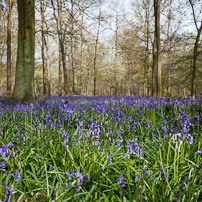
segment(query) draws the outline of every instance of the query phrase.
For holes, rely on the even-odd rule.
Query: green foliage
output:
[[[122,102],[118,98],[102,100],[72,97],[68,101],[68,110],[74,111],[67,120],[68,111],[64,112],[64,106],[57,97],[45,100],[39,97],[34,104],[34,111],[28,102],[17,110],[17,104],[12,102],[8,105],[3,101],[1,105],[3,114],[0,118],[1,132],[0,146],[11,144],[14,137],[14,145],[10,150],[10,158],[6,163],[6,168],[0,168],[0,182],[6,181],[9,187],[13,184],[17,193],[12,195],[12,201],[19,201],[23,198],[29,201],[55,201],[59,202],[76,201],[132,201],[137,200],[146,201],[174,201],[177,197],[181,201],[201,201],[202,177],[199,165],[202,159],[201,155],[197,155],[197,151],[201,146],[201,140],[202,136],[199,125],[201,126],[201,112],[198,123],[194,122],[197,112],[201,110],[201,102],[179,104],[177,99],[172,102],[154,107],[150,106],[139,107],[141,102],[131,105],[126,99]],[[186,111],[192,124],[190,128],[190,134],[194,134],[192,144],[187,140],[182,140],[180,131],[186,117],[181,121],[182,111]],[[90,180],[85,180],[81,186],[77,187],[82,180],[74,175],[69,180],[69,174],[72,170],[81,172],[83,176],[90,177]],[[20,171],[21,178],[16,182],[12,175],[18,168],[22,164]],[[122,187],[118,180],[123,170],[125,187]],[[5,187],[0,187],[0,201],[4,198],[6,191]],[[99,143],[98,146],[92,132],[99,133]],[[64,131],[67,131],[68,142],[65,142]],[[124,114],[122,118],[116,115],[117,111]],[[174,123],[173,134],[169,130]],[[61,120],[61,128],[56,124]],[[136,150],[131,141],[136,142]],[[5,176],[6,171],[11,171],[9,175]],[[54,126],[48,125],[48,121],[52,122]],[[130,146],[134,149],[127,153]],[[4,161],[4,157],[0,157],[0,162]],[[9,110],[2,109],[10,106]],[[80,189],[78,194],[76,188]],[[27,139],[25,134],[29,135]]]

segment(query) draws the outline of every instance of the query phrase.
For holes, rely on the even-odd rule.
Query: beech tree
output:
[[[193,62],[192,76],[191,89],[191,94],[192,98],[195,98],[196,94],[196,76],[197,64],[198,50],[200,42],[200,38],[202,30],[202,19],[200,19],[200,26],[198,26],[196,16],[196,12],[194,7],[195,3],[195,1],[193,0],[189,0],[190,6],[191,4],[193,19],[194,19],[194,23],[197,30],[197,35],[195,41],[194,47]]]
[[[19,0],[17,1],[18,5],[18,20],[19,24],[18,35],[18,46],[17,53],[16,74],[15,81],[14,96],[18,96],[16,97],[21,101],[25,101],[30,99],[33,100],[35,96],[34,87],[34,65],[35,43],[35,19],[34,4],[34,0]]]
[[[46,58],[49,56],[46,55],[45,57],[45,35],[44,33],[45,29],[44,31],[45,21],[45,14],[44,16],[45,9],[44,2],[45,4],[44,0],[40,0],[40,4],[41,18],[41,24],[42,40],[42,47],[41,45],[42,59],[43,75],[43,94],[47,95],[49,92],[49,84],[47,62]]]
[[[161,89],[162,91],[161,82],[161,54],[160,37],[160,0],[156,0],[154,1],[155,17],[155,33],[156,43],[157,57],[156,55],[157,59],[157,76],[156,74],[157,78],[157,93],[156,93],[158,97],[161,97]]]
[[[96,37],[95,43],[95,47],[93,48],[95,48],[94,57],[94,67],[93,65],[94,69],[94,96],[96,95],[97,81],[97,57],[98,43],[100,32],[101,22],[102,14],[102,10],[101,5],[102,7],[102,2],[103,1],[99,0],[100,6],[99,10],[98,23],[98,27]]]
[[[9,0],[9,9],[8,16],[7,33],[7,91],[11,91],[11,31],[12,17],[14,9],[16,2],[16,0]]]
[[[62,2],[61,0],[57,0],[58,16],[56,14],[56,8],[55,8],[53,0],[51,0],[51,2],[53,9],[54,17],[57,23],[57,30],[59,41],[59,84],[58,88],[60,89],[61,75],[61,64],[60,62],[62,58],[63,71],[64,81],[64,90],[66,97],[69,93],[68,82],[67,77],[66,60],[66,53],[64,43],[64,35],[62,33],[61,17],[62,7]],[[58,92],[61,93],[61,90]]]

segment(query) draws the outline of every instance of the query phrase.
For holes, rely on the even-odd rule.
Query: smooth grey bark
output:
[[[58,95],[61,96],[62,94],[62,55],[60,43],[59,44],[59,60],[58,69],[59,67],[58,72]]]
[[[66,62],[66,51],[64,49],[64,36],[62,39],[61,24],[61,14],[62,6],[62,2],[61,0],[57,0],[58,10],[58,17],[56,16],[54,2],[53,4],[53,0],[51,0],[51,2],[53,9],[54,13],[54,17],[57,23],[57,29],[59,40],[59,48],[61,52],[62,61],[63,67],[64,85],[64,88],[65,96],[68,96],[69,92],[68,85],[67,77]],[[59,86],[60,84],[60,79],[59,81]],[[60,74],[60,70],[59,68],[59,72]],[[60,64],[59,67],[60,69]]]
[[[156,63],[156,34],[154,34],[154,40],[152,46],[153,61],[152,72],[152,90],[151,94],[152,96],[156,96],[156,82],[157,84],[156,77],[157,73],[156,72],[157,68]]]
[[[75,45],[74,30],[74,2],[75,1],[71,0],[71,48],[72,64],[72,73],[73,79],[72,83],[73,81],[72,85],[73,84],[72,88],[73,94],[76,94],[76,76],[75,61]]]
[[[69,92],[68,87],[67,77],[66,62],[66,52],[64,48],[63,40],[61,39],[60,38],[61,49],[62,55],[63,69],[64,83],[64,88],[65,96],[68,96]]]
[[[59,67],[58,71],[59,75],[58,73],[58,93],[61,97],[62,95],[62,53],[60,39],[59,31],[61,26],[61,14],[60,9],[61,11],[61,6],[59,6],[59,1],[57,0],[58,8],[58,19],[55,14],[55,20],[57,21],[58,39],[59,37],[59,64],[58,69]],[[55,13],[55,9],[54,12]]]
[[[156,8],[155,6],[156,12],[156,19],[155,23],[156,21],[155,27],[156,37],[156,41],[157,57],[157,96],[160,97],[161,97],[161,92],[162,88],[161,83],[161,53],[160,36],[160,0],[156,0]]]
[[[18,100],[22,101],[26,101],[30,99],[32,100],[35,98],[34,85],[34,66],[35,44],[35,19],[34,4],[34,0],[19,0],[17,1],[18,5],[18,20],[19,24],[18,35],[17,61],[16,66],[16,72],[15,81],[14,96],[16,96]]]
[[[44,6],[44,0],[41,0],[40,2],[41,18],[41,26],[42,32],[41,30],[42,36],[42,47],[41,45],[42,59],[43,75],[43,93],[44,95],[48,95],[48,73],[46,61],[45,52],[45,39],[44,30],[45,20],[44,11],[45,13]]]
[[[11,87],[11,71],[12,67],[11,56],[12,49],[11,48],[11,33],[12,17],[13,13],[16,2],[16,0],[9,0],[9,10],[8,15],[7,32],[7,91],[11,91],[12,90]]]
[[[119,25],[118,21],[119,23],[118,18],[118,14],[116,10],[116,26],[115,37],[116,35],[115,44],[115,95],[117,95],[118,90],[117,75],[117,61],[118,47],[118,33]]]
[[[96,67],[97,61],[97,55],[98,43],[100,30],[101,20],[101,4],[100,6],[100,10],[98,18],[98,27],[96,39],[95,43],[95,47],[94,60],[94,96],[96,95],[96,91],[97,77],[97,65]]]
[[[171,59],[171,45],[170,32],[171,16],[171,8],[170,8],[168,16],[168,26],[167,37],[169,40],[169,45],[168,43],[169,49],[168,54],[168,58],[167,65],[168,63],[167,78],[167,92],[170,96],[171,91],[170,82],[170,73],[171,63],[170,65],[171,61],[170,63]],[[170,0],[169,5],[171,7],[173,0]]]
[[[84,11],[82,15],[81,28],[81,68],[80,83],[80,94],[82,95],[84,92],[83,86],[83,82],[84,78],[83,79],[83,74],[84,68],[83,70],[84,66],[84,54],[83,47],[84,43],[83,32],[84,16]]]
[[[146,94],[148,97],[149,93],[150,87],[149,82],[149,72],[150,62],[149,47],[150,32],[149,19],[149,8],[150,2],[151,1],[147,0],[146,16],[146,27],[147,31],[146,42],[146,89],[147,87]]]
[[[47,83],[48,95],[51,95],[51,86],[52,88],[51,83],[51,75],[49,61],[49,53],[48,49],[49,51],[48,46],[48,34],[47,36],[47,40],[45,40],[46,52],[46,60],[47,74]]]

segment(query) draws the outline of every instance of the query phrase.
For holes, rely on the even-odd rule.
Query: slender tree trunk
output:
[[[59,45],[59,57],[58,72],[58,93],[60,97],[62,94],[62,56],[60,42]]]
[[[151,94],[152,96],[156,96],[156,68],[157,70],[156,65],[156,35],[154,38],[153,46],[152,44],[153,59],[152,74],[152,90]]]
[[[14,96],[17,96],[19,100],[24,101],[31,99],[33,100],[35,98],[34,85],[34,65],[35,43],[35,23],[34,4],[34,0],[18,0],[18,22],[19,20],[18,38],[17,61],[16,66],[16,74],[15,81]]]
[[[115,46],[115,95],[117,95],[118,88],[117,90],[118,87],[117,84],[117,60],[118,46],[118,31],[119,27],[118,24],[118,15],[116,11],[116,34],[115,32],[116,36],[116,40],[115,43],[116,41]]]
[[[71,0],[71,44],[72,60],[72,68],[73,82],[73,86],[72,91],[73,89],[73,94],[76,94],[76,77],[75,62],[75,46],[74,31],[74,2],[75,1]]]
[[[183,93],[185,99],[186,97],[186,88],[184,88]]]
[[[82,14],[82,18],[81,29],[81,68],[80,83],[80,93],[82,96],[83,92],[83,64],[84,66],[83,62],[84,64],[83,50],[83,46],[84,42],[83,37],[83,28],[84,18],[84,14]]]
[[[61,55],[62,59],[63,67],[64,85],[64,91],[66,96],[67,96],[69,92],[68,87],[67,75],[66,64],[66,53],[64,49],[64,37],[62,37],[61,24],[61,14],[62,6],[62,2],[61,0],[57,0],[58,10],[58,17],[56,17],[55,8],[53,0],[51,0],[51,2],[54,12],[54,17],[57,23],[57,29],[59,40],[59,47],[62,57]],[[61,67],[59,64],[59,75],[60,73],[60,67]],[[59,84],[60,86],[60,82],[59,80]],[[60,94],[60,89],[59,92]]]
[[[66,52],[64,48],[63,40],[61,38],[60,40],[61,50],[62,56],[63,68],[64,82],[64,88],[65,96],[67,96],[69,92],[68,87],[67,75],[66,64]]]
[[[69,92],[68,87],[67,75],[66,62],[66,52],[64,48],[64,36],[62,40],[62,34],[60,29],[59,34],[59,41],[61,49],[62,57],[63,70],[64,82],[64,88],[65,96],[68,96]],[[60,28],[61,30],[61,25]]]
[[[149,72],[150,62],[149,47],[150,32],[149,19],[149,8],[150,2],[151,1],[147,0],[146,18],[147,30],[147,34],[146,49],[146,66],[147,64],[146,73],[146,86],[147,90],[146,95],[149,96],[150,85],[149,82]]]
[[[169,40],[169,47],[168,56],[168,60],[167,64],[168,63],[167,78],[167,92],[170,96],[170,88],[171,90],[170,83],[170,70],[171,66],[170,64],[171,58],[170,60],[171,56],[170,57],[171,53],[171,45],[170,32],[171,16],[171,9],[169,11],[168,22],[168,26],[167,37]],[[173,1],[174,0],[170,0],[170,4],[169,6],[171,7],[171,5]]]
[[[99,34],[100,30],[101,18],[101,8],[100,6],[100,11],[98,19],[98,28],[96,40],[95,47],[94,62],[94,97],[96,94],[96,89],[97,75],[97,69],[96,65],[97,59],[97,50],[98,46]]]
[[[58,81],[59,89],[59,94],[61,97],[62,93],[62,51],[60,39],[61,35],[60,37],[61,22],[61,5],[59,1],[57,0],[58,10],[58,18],[57,20],[55,16],[55,18],[57,21],[57,27],[59,42],[59,76],[58,74],[59,78],[59,83]]]
[[[51,95],[51,75],[49,62],[49,58],[48,45],[48,34],[47,36],[47,40],[45,41],[46,49],[46,59],[47,73],[48,78],[47,81],[48,94]]]
[[[41,49],[42,55],[42,59],[43,75],[43,93],[44,95],[48,95],[48,73],[46,61],[47,61],[45,55],[45,42],[44,27],[45,23],[44,8],[44,0],[41,0],[40,2],[41,18],[41,22],[42,26],[41,24],[42,34],[42,45]]]
[[[11,58],[11,33],[12,17],[13,13],[16,2],[16,0],[9,0],[9,9],[8,16],[7,33],[7,91],[11,91],[12,90],[11,87],[11,71],[12,67]]]
[[[161,92],[162,88],[161,83],[161,54],[160,37],[160,0],[156,0],[156,25],[155,23],[156,38],[157,54],[157,96],[160,97],[161,97]]]
[[[199,29],[197,29],[197,35],[194,48],[193,66],[192,78],[191,89],[191,95],[193,99],[196,97],[196,77],[197,61],[198,53],[198,49],[200,38],[200,37],[202,30],[202,22],[201,20],[201,25]]]

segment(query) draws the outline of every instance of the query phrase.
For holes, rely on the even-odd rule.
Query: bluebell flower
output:
[[[146,168],[145,170],[144,168],[143,175],[144,176],[148,175],[147,174]]]
[[[140,181],[141,179],[141,175],[137,176],[136,177],[136,182]]]
[[[183,177],[183,180],[186,180],[188,176],[187,175]]]
[[[202,148],[200,148],[197,152],[197,156],[202,154]]]
[[[143,197],[146,201],[147,200],[147,196],[142,195],[142,199]]]
[[[123,169],[121,175],[119,178],[119,184],[123,187],[125,187],[125,184],[123,175],[125,172]]]
[[[76,178],[79,178],[83,183],[83,178],[82,174],[78,171],[76,171]]]
[[[6,161],[7,161],[11,158],[9,157],[7,157],[3,160]]]
[[[72,180],[72,177],[70,176],[72,176],[69,172],[68,180]]]
[[[188,187],[186,183],[187,182],[183,182],[183,183],[185,187],[186,190]]]
[[[78,184],[75,188],[76,192],[79,193],[79,187],[83,185],[83,183]]]
[[[6,168],[6,166],[5,162],[0,162],[0,167],[4,169]]]
[[[12,184],[9,191],[10,191],[10,195],[17,193],[17,191],[14,191],[14,184]]]
[[[6,171],[5,176],[6,178],[10,173],[10,171]]]
[[[5,157],[8,150],[8,146],[6,144],[5,148],[4,145],[1,149],[0,147],[0,154],[2,154],[2,157]]]
[[[17,171],[11,174],[13,175],[11,176],[16,177],[15,180],[16,182],[19,181],[20,177],[21,177],[20,172],[21,171]]]
[[[125,153],[124,155],[124,159],[126,159],[128,156],[129,155]]]
[[[54,195],[55,197],[59,188],[58,183],[57,183],[54,189]]]

